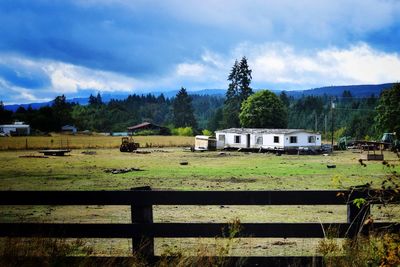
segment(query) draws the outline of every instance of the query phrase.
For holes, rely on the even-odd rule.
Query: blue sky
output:
[[[86,96],[90,91],[105,93],[129,93],[176,90],[183,86],[190,90],[218,88],[227,88],[227,75],[235,60],[245,55],[253,72],[252,86],[256,88],[293,90],[332,85],[384,83],[399,81],[400,73],[400,1],[382,0],[291,1],[245,0],[178,0],[134,0],[130,1],[114,0],[34,0],[0,0],[0,99],[5,103],[26,103],[48,100],[64,93],[68,98]]]

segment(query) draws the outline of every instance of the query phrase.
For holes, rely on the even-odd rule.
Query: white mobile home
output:
[[[30,125],[24,124],[24,122],[16,122],[13,124],[0,125],[0,133],[3,133],[7,135],[30,135]]]
[[[229,128],[231,129],[220,130],[215,132],[217,141],[217,148],[221,149],[226,148],[244,148],[255,149],[278,150],[288,150],[305,148],[314,149],[321,149],[321,134],[301,129],[273,129],[251,128]]]

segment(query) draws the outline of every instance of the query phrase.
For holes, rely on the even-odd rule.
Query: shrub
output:
[[[192,127],[179,127],[181,128],[176,128],[172,129],[172,133],[173,135],[184,136],[193,136],[194,134]]]
[[[203,129],[205,130],[202,130],[202,135],[208,136],[212,136],[213,134],[213,132],[207,129]]]

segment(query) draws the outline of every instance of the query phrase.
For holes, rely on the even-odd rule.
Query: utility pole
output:
[[[334,145],[334,113],[335,103],[333,101],[333,96],[331,99],[331,150],[333,153],[334,147],[333,149]]]

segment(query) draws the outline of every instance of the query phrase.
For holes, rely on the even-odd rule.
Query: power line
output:
[[[361,110],[372,111],[376,111],[376,109],[372,109],[358,108],[336,108],[334,109],[341,110]]]

